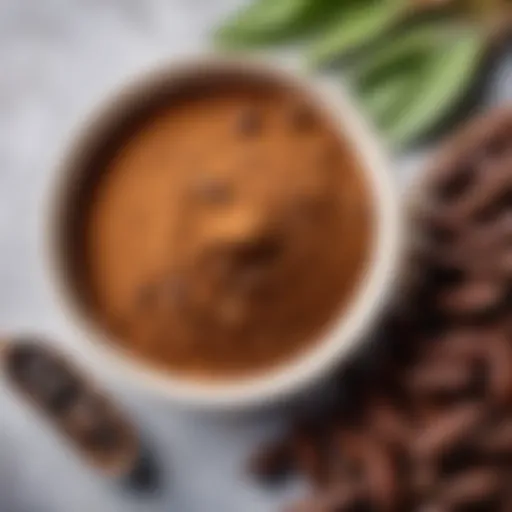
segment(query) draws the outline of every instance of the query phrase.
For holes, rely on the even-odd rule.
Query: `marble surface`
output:
[[[208,33],[214,23],[242,0],[0,0],[0,326],[2,332],[38,332],[65,345],[73,343],[73,328],[56,303],[41,251],[45,222],[45,206],[57,163],[72,134],[84,116],[110,90],[141,69],[163,60],[204,51],[208,46]],[[13,397],[5,386],[0,386],[0,512],[115,512],[119,511],[232,512],[264,512],[274,509],[277,496],[263,492],[243,479],[241,467],[254,442],[267,432],[267,421],[195,417],[172,410],[168,405],[151,403],[114,386],[113,390],[137,421],[160,461],[161,483],[158,490],[149,495],[134,495],[115,483],[102,480],[89,471],[36,416]]]
[[[41,254],[42,235],[45,221],[44,202],[54,175],[55,165],[78,121],[108,91],[133,73],[160,60],[197,52],[207,48],[209,30],[217,20],[242,0],[0,0],[0,326],[2,332],[37,332],[65,344],[73,344],[73,329],[55,301]],[[134,495],[114,483],[100,479],[83,466],[50,430],[8,392],[5,386],[0,387],[0,512],[140,512],[272,512],[283,497],[282,493],[263,491],[244,479],[242,469],[245,458],[258,439],[267,435],[276,427],[274,418],[207,418],[176,411],[167,405],[146,400],[114,385],[112,389],[140,425],[161,463],[161,486],[150,495]],[[508,96],[507,75],[500,74],[488,96],[491,103]],[[417,166],[417,158],[402,162],[398,169],[413,171]]]

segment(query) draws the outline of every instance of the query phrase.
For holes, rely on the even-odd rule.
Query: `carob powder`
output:
[[[207,86],[165,99],[125,131],[102,163],[80,204],[81,220],[78,226],[79,270],[93,314],[123,347],[143,359],[162,368],[196,378],[230,379],[262,372],[298,356],[313,346],[349,303],[363,278],[373,250],[375,215],[371,191],[356,156],[325,113],[301,93],[275,85],[239,84]]]

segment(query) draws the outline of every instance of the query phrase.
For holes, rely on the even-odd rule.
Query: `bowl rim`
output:
[[[45,219],[49,219],[44,239],[44,252],[57,302],[75,328],[72,348],[76,355],[92,361],[100,374],[112,375],[131,387],[191,409],[241,409],[273,404],[301,392],[330,373],[364,341],[364,335],[374,322],[393,289],[399,269],[402,250],[403,219],[396,180],[391,173],[390,159],[370,126],[359,112],[343,86],[328,79],[313,79],[303,72],[262,59],[219,55],[208,55],[164,62],[138,73],[113,90],[78,124],[57,166],[56,178],[50,188]],[[351,303],[323,336],[323,340],[313,344],[311,350],[267,372],[252,377],[219,382],[194,380],[163,371],[128,354],[111,341],[107,333],[82,311],[64,271],[65,256],[60,243],[63,217],[74,169],[78,168],[79,156],[94,143],[95,135],[111,123],[113,116],[135,104],[140,95],[159,84],[169,84],[181,77],[192,77],[211,72],[218,73],[235,71],[266,76],[304,91],[330,113],[331,119],[337,123],[343,136],[357,153],[374,197],[377,213],[377,222],[372,259]]]

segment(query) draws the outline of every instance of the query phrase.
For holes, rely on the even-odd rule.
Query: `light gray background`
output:
[[[73,344],[73,332],[65,316],[56,305],[41,255],[44,201],[54,174],[55,165],[78,121],[109,90],[131,74],[160,60],[207,49],[209,31],[215,22],[243,0],[0,0],[0,333],[39,332],[64,344]],[[121,511],[228,512],[271,512],[281,496],[263,491],[244,479],[242,469],[244,460],[259,438],[269,434],[274,421],[258,418],[218,419],[195,417],[173,410],[168,406],[145,401],[113,385],[115,392],[138,421],[163,462],[164,486],[157,495],[135,498],[112,484],[99,479],[81,464],[38,419],[12,396],[4,385],[0,390],[0,512],[114,512]],[[504,66],[487,97],[492,104],[504,99],[508,89]],[[419,167],[419,160],[414,156],[397,164],[398,176],[409,175]]]

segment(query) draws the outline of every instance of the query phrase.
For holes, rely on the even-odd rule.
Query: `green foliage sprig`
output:
[[[512,2],[508,0],[255,0],[252,4],[238,12],[218,29],[214,37],[222,46],[237,49],[301,39],[305,47],[305,60],[312,69],[343,66],[352,89],[387,139],[397,146],[407,145],[434,129],[454,111],[468,93],[495,42],[508,35],[512,24]]]

